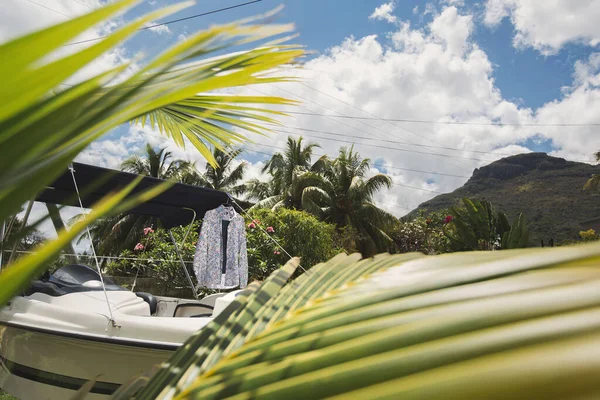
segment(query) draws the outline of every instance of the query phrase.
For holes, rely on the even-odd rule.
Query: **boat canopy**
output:
[[[229,195],[224,192],[187,184],[176,183],[168,189],[159,195],[129,211],[132,214],[152,216],[160,219],[164,227],[168,229],[176,226],[189,224],[196,218],[202,218],[207,211],[215,208],[229,200]],[[139,175],[80,163],[72,163],[74,174],[80,193],[83,207],[89,208],[107,194],[113,193],[123,188],[134,180]],[[80,206],[77,192],[70,169],[68,170],[36,197],[36,201],[76,207]],[[165,182],[160,179],[145,176],[131,193],[130,197]],[[103,182],[99,185],[94,185],[95,182]]]

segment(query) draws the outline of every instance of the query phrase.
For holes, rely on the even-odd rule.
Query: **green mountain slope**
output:
[[[422,204],[408,216],[415,216],[420,208],[430,211],[438,211],[458,204],[463,197],[488,200],[495,206],[496,210],[506,212],[511,221],[518,212],[525,213],[530,231],[530,245],[539,246],[542,238],[546,244],[551,238],[557,243],[579,238],[579,233],[583,228],[582,223],[594,219],[600,218],[600,191],[585,191],[581,188],[593,173],[600,173],[600,167],[582,163],[567,161],[561,158],[551,157],[544,153],[529,153],[507,157],[475,170],[471,178],[460,188],[451,193],[440,195]]]

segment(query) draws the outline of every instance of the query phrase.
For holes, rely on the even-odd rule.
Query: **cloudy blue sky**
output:
[[[293,41],[303,45],[311,52],[304,60],[304,68],[296,72],[301,82],[262,86],[246,93],[266,93],[302,100],[297,111],[327,115],[299,115],[281,119],[286,128],[268,138],[248,136],[256,142],[242,158],[249,163],[248,177],[260,177],[260,170],[268,154],[283,146],[289,133],[320,144],[320,153],[335,154],[340,146],[354,144],[361,154],[374,160],[373,174],[380,170],[393,176],[394,188],[377,196],[378,204],[399,216],[440,192],[448,192],[463,184],[475,168],[508,155],[530,151],[543,151],[573,160],[592,162],[592,153],[600,148],[599,126],[588,125],[600,122],[600,0],[492,0],[480,1],[458,0],[291,0],[287,1],[265,0],[229,11],[146,30],[88,67],[79,78],[144,55],[147,59],[194,32],[210,26],[266,12],[281,4],[285,6],[274,21],[295,23],[299,36]],[[0,16],[0,41],[91,10],[103,2],[98,0],[4,0]],[[140,152],[145,142],[168,147],[178,156],[205,163],[193,149],[180,150],[151,129],[128,125],[120,127],[92,145],[78,160],[114,168],[129,155]],[[85,34],[84,39],[97,37],[150,10],[172,3],[166,0],[146,0],[121,18]],[[246,2],[242,0],[203,0],[167,19],[176,19]],[[430,122],[386,122],[379,118],[418,120]],[[368,120],[343,119],[338,116],[356,116],[372,118]],[[469,125],[453,125],[444,122],[465,122]],[[493,121],[508,125],[490,126]],[[566,127],[559,124],[583,124]]]

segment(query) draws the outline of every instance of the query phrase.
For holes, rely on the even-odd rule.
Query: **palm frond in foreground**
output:
[[[596,398],[600,393],[597,379],[600,367],[600,244],[567,248],[460,253],[432,257],[419,255],[383,255],[359,262],[359,257],[342,255],[315,267],[278,290],[295,266],[292,262],[247,298],[221,326],[214,326],[204,345],[192,339],[177,352],[136,399],[304,399],[311,398],[468,399]]]

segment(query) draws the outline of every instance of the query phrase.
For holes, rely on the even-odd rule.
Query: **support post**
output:
[[[194,298],[198,300],[197,292],[192,279],[186,266],[175,239],[170,229],[169,230],[169,235],[174,246],[175,250],[176,253],[180,261],[186,276],[190,284],[191,290],[192,288]]]
[[[0,272],[1,272],[3,264],[4,248],[4,243],[6,228],[6,221],[2,219],[0,226]]]
[[[28,219],[30,215],[34,202],[33,198],[28,204],[27,208],[24,215],[21,229],[23,229],[24,230],[27,225]],[[17,249],[19,241],[15,240],[9,259],[8,264],[10,264],[13,260],[17,252]]]

